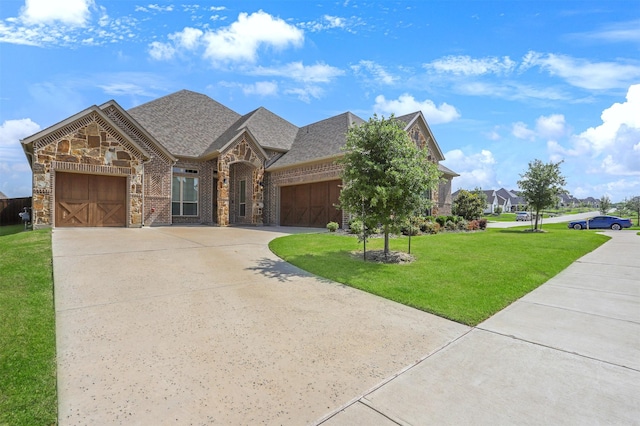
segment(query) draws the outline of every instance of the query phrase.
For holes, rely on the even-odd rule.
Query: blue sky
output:
[[[640,1],[432,1],[378,2],[347,0],[336,2],[288,1],[156,2],[89,0],[2,0],[0,11],[0,191],[11,197],[31,195],[31,173],[18,141],[87,108],[113,99],[126,109],[182,89],[203,93],[243,115],[261,105],[300,127],[349,110],[363,118],[422,110],[446,158],[445,165],[462,175],[453,181],[453,188],[517,189],[517,181],[531,160],[564,161],[561,168],[567,179],[566,189],[579,198],[609,196],[615,201],[640,194]]]

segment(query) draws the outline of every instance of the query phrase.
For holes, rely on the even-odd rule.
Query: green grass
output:
[[[8,229],[13,227],[0,227],[0,425],[51,425],[57,422],[57,414],[55,332],[55,316],[53,302],[51,235],[50,230],[22,232],[23,226],[18,229]]]
[[[15,234],[24,231],[24,225],[20,224],[21,225],[16,225],[0,226],[0,237],[7,235]]]
[[[270,243],[271,250],[286,261],[317,275],[468,325],[477,324],[531,291],[570,265],[573,261],[604,243],[608,237],[591,232],[579,232],[567,229],[565,224],[549,224],[544,227],[546,233],[525,233],[520,229],[490,229],[483,232],[467,233],[446,233],[412,238],[412,253],[416,259],[414,263],[403,265],[377,264],[363,261],[362,257],[354,258],[351,251],[362,251],[362,246],[355,238],[326,233],[318,234],[301,234],[277,238]],[[391,250],[407,251],[407,237],[391,239]],[[382,241],[376,238],[367,244],[367,249],[382,249]]]

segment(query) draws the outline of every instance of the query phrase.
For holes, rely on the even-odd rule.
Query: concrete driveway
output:
[[[324,419],[323,426],[444,424],[455,425],[640,425],[640,240],[635,231],[607,231],[610,241],[580,259],[546,283],[477,326],[473,330],[392,380]]]
[[[54,229],[53,242],[58,364],[59,420],[60,425],[151,424],[303,424],[314,422],[392,378],[469,332],[470,328],[338,284],[313,277],[279,260],[268,250],[267,241],[295,230],[290,228],[163,227],[136,229]]]

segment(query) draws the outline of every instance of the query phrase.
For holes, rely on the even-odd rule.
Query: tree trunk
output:
[[[539,211],[537,208],[536,212],[535,221],[534,230],[538,230]]]
[[[390,252],[389,247],[389,225],[387,224],[385,224],[384,229],[384,249],[385,259]]]

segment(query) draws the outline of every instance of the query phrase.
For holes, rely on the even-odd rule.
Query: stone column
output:
[[[228,157],[225,155],[218,158],[218,180],[217,203],[218,207],[217,216],[218,226],[229,226],[229,195],[230,171]]]
[[[264,222],[263,217],[264,202],[263,204],[264,196],[264,167],[262,166],[254,169],[252,175],[253,173],[253,193],[252,224],[257,225],[263,225]]]

